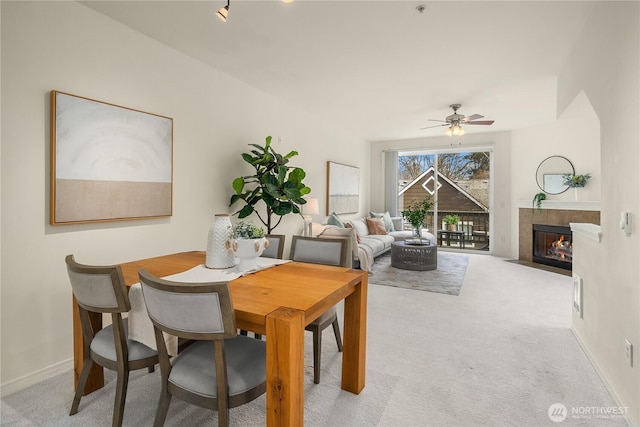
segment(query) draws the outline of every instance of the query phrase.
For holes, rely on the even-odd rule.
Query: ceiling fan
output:
[[[434,121],[443,122],[440,124],[421,128],[420,130],[437,127],[448,126],[446,133],[449,136],[456,136],[465,134],[462,125],[490,125],[494,123],[494,120],[476,120],[485,117],[478,114],[474,114],[468,117],[457,113],[457,111],[461,106],[461,104],[451,104],[450,106],[453,110],[453,114],[446,117],[445,120],[429,119],[429,121]]]

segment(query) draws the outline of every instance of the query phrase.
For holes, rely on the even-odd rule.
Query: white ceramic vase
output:
[[[265,238],[260,238],[256,239],[237,239],[233,242],[232,246],[235,256],[239,258],[238,269],[240,271],[247,271],[257,269],[257,259],[269,244],[268,240]]]
[[[209,230],[206,255],[205,267],[215,269],[229,268],[235,265],[234,253],[231,246],[231,222],[228,214],[216,214]]]

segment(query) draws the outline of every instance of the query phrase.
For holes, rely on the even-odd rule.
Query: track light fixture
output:
[[[229,10],[229,8],[230,0],[227,0],[227,5],[221,8],[217,11],[216,16],[222,20],[224,23],[225,21],[226,23]]]

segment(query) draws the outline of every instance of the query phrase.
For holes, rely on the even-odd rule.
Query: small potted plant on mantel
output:
[[[233,251],[240,260],[238,266],[238,271],[247,271],[257,268],[257,259],[268,246],[269,242],[265,237],[265,233],[264,229],[253,224],[242,222],[235,223],[231,230],[232,246]]]
[[[447,226],[447,231],[456,231],[457,229],[457,225],[460,221],[460,217],[457,215],[448,215],[443,218],[443,220]]]

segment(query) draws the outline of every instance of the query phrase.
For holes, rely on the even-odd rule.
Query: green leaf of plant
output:
[[[247,144],[254,147],[255,147],[260,151],[260,155],[266,151],[265,148],[257,144],[253,144]]]
[[[279,166],[278,171],[278,182],[280,183],[284,183],[286,179],[287,172],[288,170],[286,166]]]
[[[289,174],[289,180],[297,184],[301,183],[302,179],[306,176],[306,173],[300,168],[295,167]]]
[[[296,188],[291,188],[285,187],[283,190],[284,194],[290,199],[296,199],[301,197],[301,195],[300,191]]]
[[[273,210],[274,214],[282,216],[288,214],[292,212],[292,209],[291,204],[287,203],[279,203],[278,205],[273,207]]]
[[[244,161],[250,164],[253,164],[254,160],[255,162],[255,157],[254,157],[247,153],[242,153],[242,157]]]
[[[272,137],[271,136],[267,136],[265,139],[266,142],[265,147],[265,152],[268,148],[269,149],[272,139]]]
[[[234,194],[233,196],[232,194],[230,201],[229,206],[231,206],[237,202],[237,201],[241,199],[240,195],[236,194]]]
[[[236,194],[241,194],[243,190],[245,184],[244,177],[240,177],[233,180],[232,186]]]
[[[245,218],[252,214],[254,211],[254,209],[252,205],[246,205],[239,211],[239,215],[238,216],[240,219]]]
[[[304,186],[304,187],[299,189],[301,195],[306,195],[310,193],[311,191],[310,187],[308,187]]]
[[[286,155],[283,157],[286,159],[290,159],[290,158],[295,156],[299,154],[298,153],[297,151],[292,151],[290,152]]]

